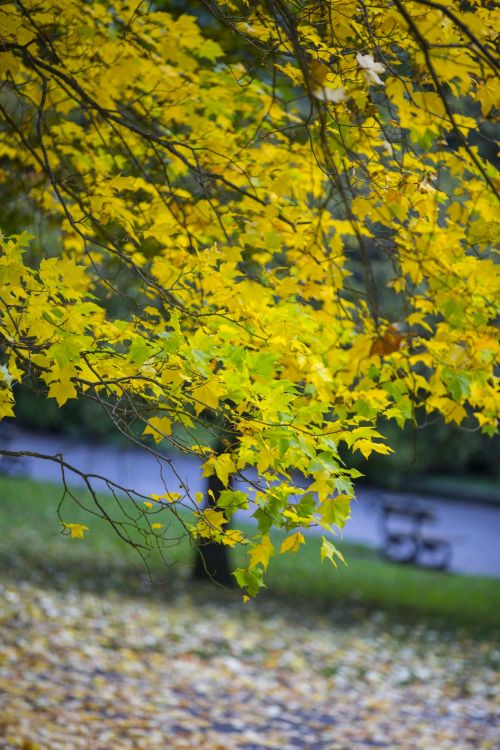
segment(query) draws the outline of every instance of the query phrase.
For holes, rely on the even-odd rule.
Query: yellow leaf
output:
[[[151,525],[151,529],[155,530],[160,529],[164,526],[163,525],[162,523],[154,523]]]
[[[327,77],[330,72],[330,68],[325,64],[318,60],[313,60],[310,64],[309,68],[309,72],[312,80],[315,86],[322,87]]]
[[[300,516],[293,510],[288,509],[283,511],[283,515],[291,520],[296,523],[302,525],[309,525],[315,519],[310,515],[306,517],[304,516]]]
[[[221,538],[223,544],[234,548],[236,544],[245,542],[245,538],[242,533],[238,530],[234,529],[235,530],[231,529],[224,532]]]
[[[203,512],[203,517],[207,523],[214,527],[221,531],[223,525],[227,523],[227,520],[224,514],[220,511],[213,509],[209,508]]]
[[[223,454],[216,457],[213,462],[216,474],[221,481],[224,486],[227,487],[230,475],[236,470],[236,466],[233,460],[229,454]]]
[[[148,424],[144,430],[143,435],[152,435],[156,443],[158,443],[172,433],[172,423],[170,419],[166,417],[153,417],[148,420]]]
[[[320,501],[323,501],[333,494],[334,488],[334,483],[330,474],[325,471],[315,473],[315,481],[308,487],[309,491],[317,493]]]
[[[226,390],[223,385],[222,385],[215,380],[212,380],[205,383],[193,392],[193,396],[196,398],[195,409],[196,414],[198,414],[206,408],[207,406],[213,409],[217,408],[220,397],[226,394]]]
[[[297,552],[301,544],[305,543],[304,535],[300,532],[296,532],[285,539],[282,543],[280,549],[280,553],[293,552],[293,553]]]
[[[223,512],[211,508],[205,510],[196,512],[200,519],[197,524],[196,530],[199,535],[206,538],[219,538],[224,531],[222,527],[228,522]]]
[[[0,420],[6,417],[14,417],[14,397],[11,391],[3,388],[0,392]]]
[[[146,501],[144,501],[144,505],[148,508],[152,508],[153,507],[153,503]]]
[[[183,497],[182,493],[176,492],[171,492],[167,493],[167,498],[168,502],[175,502]]]
[[[262,537],[262,541],[253,548],[250,553],[250,566],[252,567],[260,563],[266,570],[268,565],[270,557],[275,554],[274,547],[271,541],[270,536],[266,534]]]
[[[163,502],[165,501],[170,502],[174,502],[184,496],[180,493],[176,492],[171,492],[167,491],[161,495],[152,493],[149,497],[156,502]]]
[[[323,536],[322,539],[322,543],[320,555],[322,561],[325,559],[329,559],[336,568],[337,566],[335,558],[340,559],[343,563],[347,565],[346,561],[342,553],[338,550],[334,544],[329,541]]]
[[[84,525],[76,523],[63,523],[64,527],[70,531],[72,538],[83,538],[86,531],[90,531],[88,527]]]
[[[61,406],[70,398],[75,398],[77,394],[76,387],[69,379],[60,378],[60,380],[50,383],[48,393],[48,397],[54,397],[57,401],[58,405]]]
[[[465,409],[459,404],[454,404],[451,410],[444,415],[444,419],[445,423],[454,422],[458,425],[467,417],[467,413]]]
[[[376,443],[371,441],[367,439],[357,439],[353,445],[353,451],[358,450],[362,453],[365,458],[368,458],[372,452],[376,452],[382,454],[388,454],[394,451],[388,446],[382,443]]]

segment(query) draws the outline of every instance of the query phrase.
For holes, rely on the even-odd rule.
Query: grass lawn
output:
[[[0,576],[12,580],[24,579],[56,587],[75,586],[87,590],[113,590],[136,595],[166,596],[191,584],[189,574],[193,553],[192,547],[182,533],[181,524],[173,519],[168,535],[177,540],[166,552],[167,565],[154,553],[149,560],[151,578],[159,583],[151,583],[146,566],[135,551],[124,543],[107,523],[86,513],[71,500],[66,500],[61,511],[62,518],[67,522],[84,524],[90,528],[84,539],[74,539],[62,534],[57,509],[62,492],[58,486],[17,478],[0,477]],[[490,638],[498,634],[498,614],[500,610],[500,586],[496,579],[457,575],[392,564],[380,559],[375,551],[357,545],[339,544],[348,561],[348,567],[341,565],[336,572],[327,561],[321,563],[319,553],[320,540],[312,536],[297,555],[278,555],[271,560],[267,581],[268,589],[263,598],[324,612],[343,613],[346,618],[362,618],[381,611],[392,620],[411,625],[428,625]],[[244,564],[244,556],[233,553],[236,565]],[[211,584],[208,596],[218,596],[219,592]],[[239,597],[238,593],[221,593],[226,597]]]

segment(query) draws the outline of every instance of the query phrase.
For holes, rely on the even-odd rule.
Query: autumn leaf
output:
[[[71,538],[84,538],[85,532],[90,531],[88,527],[82,524],[76,523],[69,523],[63,522],[63,526],[70,531]]]
[[[223,486],[227,487],[229,482],[230,475],[236,470],[236,466],[230,454],[224,453],[209,460],[205,465],[209,464],[211,468],[210,471],[215,473],[222,482]]]
[[[266,571],[270,557],[275,554],[274,547],[268,534],[264,534],[261,541],[250,551],[250,566],[252,567],[256,565],[261,564]]]
[[[335,525],[342,529],[343,529],[346,523],[351,516],[351,504],[352,498],[347,495],[339,495],[326,499],[319,505],[319,512],[322,520],[328,525]]]
[[[336,558],[340,560],[345,564],[347,564],[344,557],[334,544],[328,540],[323,535],[320,555],[322,561],[325,559],[329,559],[332,564],[337,568]]]
[[[393,449],[389,446],[385,444],[381,443],[377,443],[371,440],[362,438],[355,441],[352,448],[354,450],[352,451],[359,450],[366,459],[374,452],[386,455],[392,453]]]
[[[59,406],[63,406],[69,399],[76,398],[77,394],[76,386],[69,379],[62,377],[60,381],[55,381],[49,384],[48,397],[55,398]]]
[[[189,587],[178,597],[150,596],[143,591],[139,600],[125,589],[119,597],[57,586],[58,578],[47,574],[47,584],[5,579],[1,586],[3,615],[10,626],[2,628],[2,669],[0,673],[2,727],[19,750],[46,750],[60,746],[114,749],[117,730],[120,734],[119,750],[165,749],[164,735],[181,737],[186,748],[241,750],[251,744],[279,748],[311,748],[314,737],[329,737],[332,732],[352,738],[343,747],[371,747],[375,741],[391,748],[429,747],[428,736],[432,730],[432,750],[464,747],[464,735],[470,748],[494,748],[499,734],[491,717],[496,709],[498,673],[494,636],[481,635],[480,648],[472,648],[472,635],[455,630],[452,638],[436,638],[436,631],[415,613],[411,635],[405,620],[399,626],[395,615],[359,616],[362,603],[339,599],[333,580],[328,619],[303,604],[294,608],[269,597],[264,607],[244,606],[213,593],[200,603],[201,591]],[[55,721],[55,710],[33,711],[32,702],[58,707]],[[423,604],[421,590],[405,601]],[[213,702],[221,694],[231,701],[230,707]],[[439,600],[433,597],[433,611],[440,613]],[[242,579],[253,585],[243,570]],[[329,748],[341,744],[328,740]]]
[[[229,530],[224,530],[222,536],[221,534],[220,540],[223,544],[232,548],[239,544],[247,544],[247,541],[244,534],[240,531],[236,529],[227,529]]]
[[[383,73],[385,70],[385,66],[380,63],[376,62],[371,54],[367,54],[365,55],[358,53],[356,59],[360,67],[365,71],[366,75],[369,80],[379,84],[384,85],[384,81],[380,78],[379,73]]]
[[[165,493],[161,494],[152,493],[150,496],[152,500],[158,503],[174,503],[181,499],[182,499],[183,495],[181,493],[177,492],[166,491]],[[148,500],[144,503],[147,504]]]
[[[327,77],[330,72],[330,67],[320,60],[312,60],[309,66],[309,71],[312,81],[316,87],[322,87]]]
[[[143,432],[143,435],[152,435],[156,443],[161,442],[161,441],[172,433],[172,424],[171,419],[164,417],[150,417],[147,425]]]
[[[372,344],[370,351],[370,356],[375,355],[383,356],[390,354],[399,350],[407,339],[406,335],[402,333],[397,324],[391,324],[387,329],[383,336],[376,338]]]
[[[301,544],[305,543],[304,535],[299,531],[294,533],[285,539],[283,541],[280,548],[280,553],[292,552],[293,553],[297,552]]]

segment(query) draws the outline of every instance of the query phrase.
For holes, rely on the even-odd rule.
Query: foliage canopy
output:
[[[423,423],[430,414],[493,434],[499,407],[494,371],[498,356],[498,281],[491,249],[498,234],[498,178],[493,161],[482,156],[470,135],[495,118],[499,89],[494,29],[499,16],[489,2],[446,0],[330,0],[323,2],[208,2],[204,4],[236,43],[225,51],[225,32],[217,40],[204,34],[193,14],[177,15],[130,0],[107,2],[25,0],[0,6],[0,140],[4,214],[0,264],[1,418],[14,416],[14,384],[22,382],[63,403],[80,396],[98,402],[119,430],[163,460],[163,440],[204,457],[204,476],[216,475],[227,488],[215,506],[204,510],[188,490],[147,498],[135,516],[144,546],[167,542],[168,530],[161,517],[187,507],[193,512],[185,527],[192,537],[248,546],[248,567],[235,572],[238,582],[250,595],[257,592],[274,549],[269,533],[273,525],[290,532],[279,551],[293,554],[304,541],[303,530],[317,524],[326,532],[321,555],[333,561],[342,556],[329,538],[333,525],[342,528],[348,518],[355,473],[339,459],[339,445],[367,456],[391,451],[376,426],[380,418]],[[237,509],[248,507],[250,495],[229,486],[235,472],[247,480],[259,529],[252,538],[227,525]],[[215,454],[199,423],[227,436],[225,452]],[[105,514],[123,536],[131,540],[129,525],[111,517],[94,494],[97,512]],[[182,440],[172,428],[183,425]]]

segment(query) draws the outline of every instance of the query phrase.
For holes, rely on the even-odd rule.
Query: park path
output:
[[[176,491],[182,483],[193,493],[204,490],[205,481],[201,475],[200,462],[195,457],[176,454],[171,457],[171,464],[163,465],[161,476],[158,462],[144,450],[90,442],[82,442],[65,437],[28,432],[9,425],[8,432],[3,433],[3,447],[12,450],[24,450],[51,455],[62,453],[66,461],[83,471],[104,476],[124,487],[146,494],[164,491],[162,476],[169,491]],[[419,504],[433,511],[435,517],[431,535],[450,540],[454,549],[450,568],[452,572],[500,577],[500,507],[471,500],[451,501],[437,497],[418,497]],[[380,504],[382,499],[395,499],[401,497],[373,489],[361,488],[358,493],[358,499],[353,505],[352,518],[345,528],[343,537],[346,541],[362,543],[374,547],[381,545]],[[60,481],[60,468],[55,462],[27,457],[16,462],[16,473],[43,481]]]

